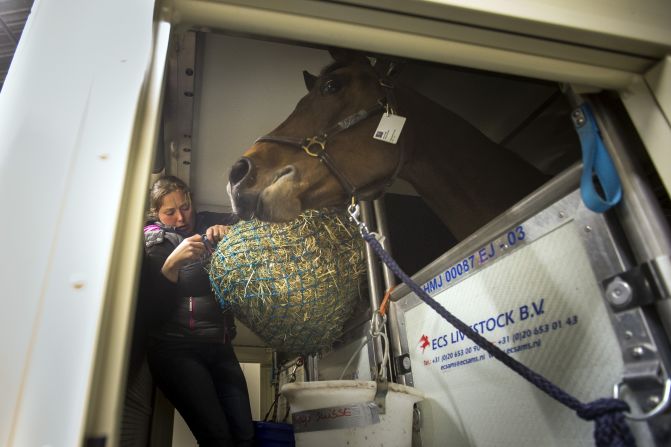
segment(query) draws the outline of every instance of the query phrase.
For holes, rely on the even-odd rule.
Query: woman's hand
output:
[[[188,263],[199,259],[205,255],[206,251],[201,235],[197,234],[183,240],[173,251],[166,260],[161,270],[162,274],[169,280],[175,284],[178,280],[178,273],[179,269]]]
[[[229,226],[221,225],[216,225],[209,227],[206,231],[206,235],[208,240],[212,243],[213,247],[216,247],[217,243],[223,239],[224,235],[228,233],[230,228]]]

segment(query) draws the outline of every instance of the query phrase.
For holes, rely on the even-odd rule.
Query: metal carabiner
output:
[[[358,203],[356,203],[355,199],[356,198],[352,197],[352,203],[348,206],[347,211],[349,215],[349,219],[357,226],[361,235],[364,236],[369,233],[369,231],[366,225],[363,220],[359,220],[360,214],[360,208]]]
[[[360,208],[354,197],[352,197],[352,203],[348,206],[347,211],[349,215],[349,220],[353,222],[358,228],[361,235],[362,236],[369,234],[373,235],[376,240],[381,244],[385,241],[385,236],[381,235],[378,233],[369,231],[364,221],[359,219],[360,215]]]
[[[303,362],[303,357],[299,357],[296,361],[293,366],[293,370],[288,375],[289,379],[289,383],[293,383],[296,382],[296,372],[299,367],[303,365],[304,361]]]
[[[358,226],[360,223],[359,219],[360,213],[360,208],[358,204],[356,201],[355,197],[351,197],[351,204],[348,206],[347,211],[350,217],[350,219],[354,224]]]
[[[661,401],[650,411],[637,416],[625,413],[624,416],[628,419],[636,421],[645,421],[654,417],[662,413],[668,409],[671,402],[671,378],[667,378],[665,382],[663,394]],[[614,385],[613,396],[616,399],[620,399],[620,389],[627,385],[623,382],[620,382]]]

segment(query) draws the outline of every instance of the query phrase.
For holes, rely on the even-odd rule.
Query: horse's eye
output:
[[[324,94],[331,94],[335,93],[340,90],[341,86],[340,82],[334,79],[331,79],[327,81],[321,86],[321,93]]]

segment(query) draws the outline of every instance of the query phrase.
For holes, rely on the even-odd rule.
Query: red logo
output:
[[[426,347],[430,346],[430,344],[428,336],[424,335],[421,336],[418,344],[418,348],[421,349],[421,350],[423,354],[426,348]]]

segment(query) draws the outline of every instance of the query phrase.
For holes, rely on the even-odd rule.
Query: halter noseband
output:
[[[343,188],[350,197],[365,200],[377,197],[381,192],[380,187],[388,187],[397,177],[405,161],[405,152],[402,145],[400,149],[400,154],[398,163],[392,175],[389,179],[374,182],[357,188],[352,183],[336,165],[326,149],[328,138],[346,130],[372,116],[384,111],[389,112],[394,112],[396,108],[393,85],[388,79],[379,78],[379,82],[385,92],[386,99],[378,99],[375,105],[367,109],[363,109],[343,119],[334,125],[311,137],[298,138],[270,135],[261,136],[254,142],[270,142],[288,145],[302,150],[309,156],[319,158],[328,168],[340,183]]]

